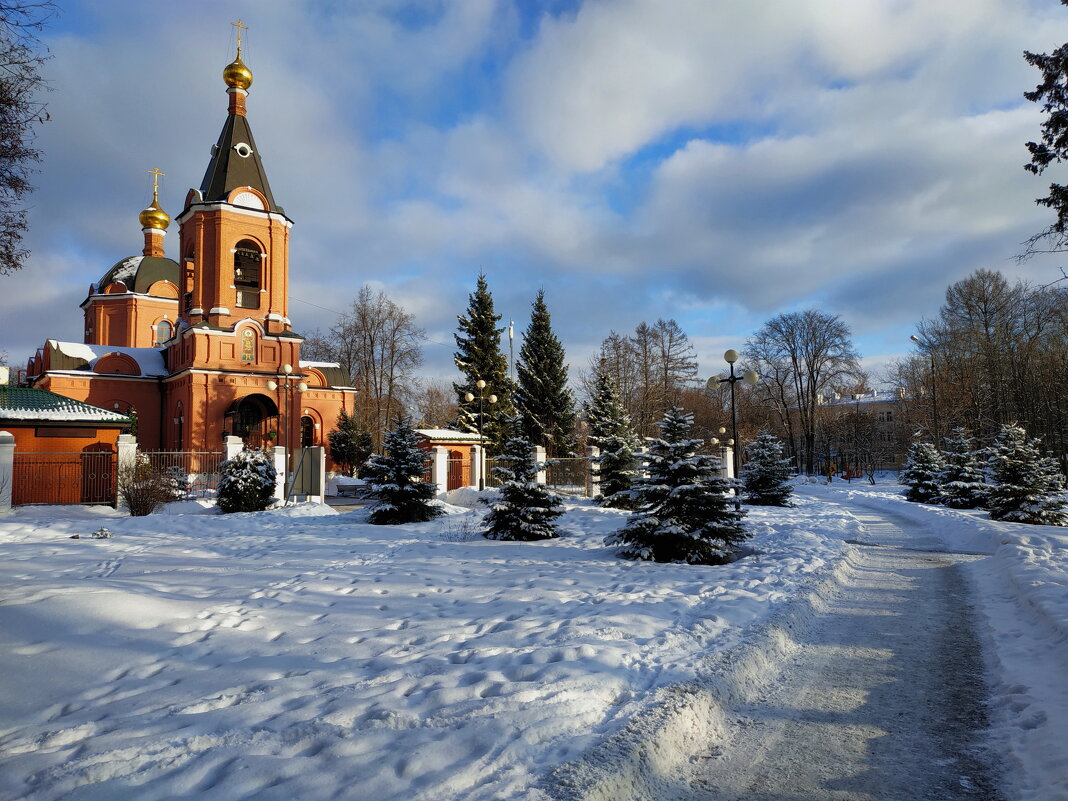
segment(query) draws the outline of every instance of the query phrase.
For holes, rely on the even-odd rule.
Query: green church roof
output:
[[[79,401],[42,389],[6,386],[0,386],[0,424],[5,420],[24,422],[57,421],[121,424],[131,424],[131,419],[127,416]]]

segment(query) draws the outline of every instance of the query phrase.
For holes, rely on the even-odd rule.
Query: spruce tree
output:
[[[982,452],[976,449],[974,439],[968,436],[963,428],[957,428],[943,439],[943,455],[945,462],[939,476],[940,493],[938,502],[950,508],[966,509],[977,508],[983,505],[989,487],[984,480],[984,462]]]
[[[501,481],[498,499],[485,501],[491,509],[484,520],[487,529],[483,534],[488,539],[526,541],[553,538],[560,536],[553,521],[564,512],[560,498],[547,487],[536,482],[536,474],[543,466],[534,461],[532,443],[521,437],[512,437],[506,444],[502,452],[495,460],[494,473]]]
[[[597,459],[600,484],[600,500],[603,505],[618,508],[634,508],[635,503],[630,493],[631,483],[637,474],[639,463],[637,452],[641,444],[631,427],[630,419],[611,375],[602,362],[596,370],[594,391],[585,412],[589,429],[588,443],[599,449],[600,453]]]
[[[489,451],[493,452],[506,441],[506,421],[516,414],[512,397],[513,385],[507,375],[507,360],[500,350],[500,335],[503,329],[496,327],[502,316],[495,314],[492,297],[485,276],[479,274],[475,292],[470,295],[467,313],[458,317],[459,333],[454,336],[458,350],[454,355],[454,362],[465,378],[463,382],[453,384],[458,400],[458,414],[457,425],[461,430],[477,433],[481,430]],[[476,384],[480,379],[487,384],[481,391],[482,400],[480,413],[480,391]],[[497,397],[497,403],[489,403],[490,394]],[[473,397],[472,402],[465,399],[469,392]]]
[[[256,449],[246,449],[220,464],[220,478],[217,494],[217,505],[223,513],[263,511],[272,503],[276,484],[276,471],[270,455],[266,450]]]
[[[989,463],[994,483],[988,490],[986,504],[992,519],[1033,524],[1068,526],[1068,516],[1065,512],[1064,478],[1058,468],[1056,460],[1041,454],[1038,440],[1028,438],[1024,429],[1015,425],[1003,425],[991,450]]]
[[[574,401],[567,386],[568,373],[563,346],[552,330],[550,314],[544,299],[544,291],[539,291],[532,305],[531,321],[525,333],[516,367],[518,381],[514,397],[524,434],[531,443],[544,447],[549,457],[566,455],[573,447],[573,432],[576,416]]]
[[[436,485],[422,480],[426,468],[428,452],[421,447],[423,441],[414,430],[410,416],[401,416],[395,420],[394,428],[387,432],[384,443],[385,455],[376,455],[366,464],[365,473],[380,499],[369,516],[369,523],[386,525],[427,521],[443,513],[442,507],[430,505],[436,494]]]
[[[783,446],[779,439],[767,433],[762,433],[746,447],[746,465],[742,472],[742,480],[746,502],[753,505],[778,506],[791,506],[790,499],[793,490],[792,481],[794,474],[792,460],[783,456]]]
[[[925,503],[936,503],[940,495],[939,479],[943,466],[943,460],[935,446],[927,442],[917,442],[910,445],[905,464],[899,475],[899,483],[908,487],[905,497],[909,501]]]
[[[328,436],[331,457],[334,462],[343,467],[349,476],[354,476],[374,451],[372,434],[363,428],[355,415],[349,415],[343,408],[338,415],[335,429],[330,432]]]
[[[696,454],[701,441],[688,438],[694,415],[673,407],[658,425],[662,438],[652,440],[646,459],[647,476],[634,480],[633,491],[639,503],[639,510],[630,517],[623,529],[607,537],[606,544],[619,546],[618,555],[625,558],[697,564],[721,564],[733,560],[741,542],[749,536],[742,523],[744,512],[735,509],[728,492],[737,482],[719,476],[720,461],[715,456]]]

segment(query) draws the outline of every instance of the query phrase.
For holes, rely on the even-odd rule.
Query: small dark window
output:
[[[300,420],[300,425],[301,447],[312,447],[314,444],[314,422],[312,418],[307,416],[302,416]]]
[[[261,253],[258,246],[254,243],[246,240],[239,243],[235,249],[234,264],[234,283],[237,294],[237,306],[241,308],[258,309],[260,305],[261,269]]]

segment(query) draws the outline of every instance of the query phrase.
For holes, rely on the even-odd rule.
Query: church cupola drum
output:
[[[253,77],[242,58],[239,23],[237,57],[222,70],[229,100],[227,117],[199,188],[188,191],[184,210],[178,219],[180,227],[180,259],[183,269],[183,317],[189,324],[229,329],[243,319],[253,319],[268,333],[277,334],[292,330],[288,314],[288,239],[292,222],[275,201],[248,119],[246,101]]]

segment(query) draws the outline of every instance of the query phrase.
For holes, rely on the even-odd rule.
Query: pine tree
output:
[[[544,291],[539,291],[532,305],[531,321],[526,331],[516,366],[518,381],[514,398],[525,436],[531,442],[545,448],[549,456],[563,456],[573,449],[573,432],[576,416],[574,401],[567,386],[568,374],[564,349],[551,327],[551,318],[544,299]]]
[[[611,375],[602,363],[596,370],[594,391],[586,410],[586,416],[589,427],[588,443],[601,451],[597,458],[601,503],[606,506],[621,508],[634,508],[635,503],[630,493],[630,486],[637,474],[639,462],[637,451],[641,444],[631,428],[630,419]]]
[[[369,523],[386,525],[427,521],[443,513],[442,507],[430,505],[437,492],[436,485],[422,480],[426,467],[428,452],[421,447],[422,441],[414,429],[410,417],[404,416],[396,418],[394,428],[387,432],[384,443],[385,454],[372,457],[364,471],[380,499],[369,516]]]
[[[741,542],[750,536],[741,523],[745,513],[736,509],[727,492],[736,486],[736,481],[719,477],[720,462],[715,456],[696,454],[700,441],[688,438],[694,415],[673,407],[659,424],[662,434],[661,439],[654,439],[646,456],[647,478],[636,478],[633,490],[640,505],[622,529],[606,539],[606,545],[620,545],[618,555],[625,558],[697,564],[723,564],[733,559]]]
[[[783,457],[783,446],[779,439],[767,433],[762,433],[746,447],[746,465],[742,472],[742,479],[746,502],[754,505],[777,506],[791,506],[790,499],[792,494],[793,460]]]
[[[514,387],[507,375],[507,360],[500,350],[500,335],[503,329],[496,327],[502,316],[495,314],[491,293],[484,275],[479,274],[475,292],[470,295],[467,313],[457,318],[460,332],[454,336],[458,350],[454,355],[454,362],[464,376],[464,381],[453,385],[458,397],[458,415],[457,426],[462,430],[476,433],[480,431],[485,438],[488,450],[495,453],[497,443],[507,442],[504,432],[505,422],[516,414],[512,396]],[[481,391],[482,401],[480,414],[480,391],[476,384],[480,379],[487,384]],[[497,403],[489,403],[490,394],[497,397]],[[472,402],[465,399],[469,392],[473,397]]]
[[[1068,526],[1068,516],[1065,512],[1064,478],[1059,471],[1056,460],[1041,455],[1038,439],[1028,439],[1025,429],[1015,425],[1003,425],[991,450],[989,463],[994,483],[988,490],[986,504],[992,519],[1034,524]]]
[[[939,476],[940,493],[938,502],[950,508],[967,509],[977,508],[983,505],[989,487],[984,481],[984,470],[983,455],[981,451],[976,450],[974,439],[967,436],[963,428],[957,428],[943,440],[943,455],[945,462]]]
[[[521,540],[525,541],[554,538],[560,536],[553,521],[563,513],[561,499],[547,487],[536,482],[536,474],[543,466],[534,461],[532,443],[521,437],[514,437],[507,442],[493,469],[496,476],[502,480],[499,490],[499,499],[485,501],[491,508],[484,521],[487,526],[484,537],[496,540]]]
[[[905,496],[909,501],[927,503],[936,503],[940,495],[939,479],[943,466],[942,458],[935,446],[926,442],[917,442],[910,445],[905,464],[899,475],[899,483],[908,487]]]
[[[335,463],[341,465],[349,476],[355,476],[373,452],[373,439],[371,433],[362,427],[356,415],[349,415],[343,408],[338,415],[335,429],[328,434],[331,457]]]
[[[245,449],[221,464],[217,501],[220,510],[225,513],[238,512],[251,512],[265,510],[272,502],[276,484],[276,471],[269,452],[261,449]]]

